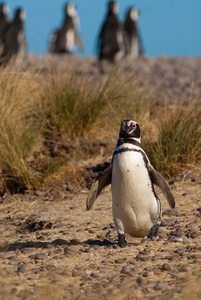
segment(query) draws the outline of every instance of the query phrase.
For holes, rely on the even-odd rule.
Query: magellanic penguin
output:
[[[15,15],[13,21],[8,24],[5,28],[2,38],[2,48],[3,46],[1,58],[2,57],[4,61],[5,62],[6,62],[13,56],[17,56],[18,59],[23,59],[27,53],[27,44],[25,34],[24,24],[25,14],[24,10],[21,8],[17,8],[15,12]]]
[[[2,40],[2,35],[5,29],[8,24],[9,20],[8,22],[8,7],[5,3],[1,3],[0,6],[0,48],[1,50]]]
[[[104,187],[111,184],[112,190],[112,211],[118,234],[118,245],[121,247],[125,247],[127,243],[125,239],[125,233],[135,237],[140,237],[147,236],[150,238],[157,236],[158,231],[161,221],[161,207],[159,199],[156,194],[154,188],[154,184],[160,188],[167,199],[171,208],[175,208],[175,202],[174,197],[165,179],[154,169],[141,145],[141,136],[139,124],[132,120],[124,120],[121,124],[118,142],[114,151],[111,164],[107,171],[93,184],[87,199],[86,204],[87,210],[91,209],[94,202]]]
[[[97,48],[99,59],[101,61],[103,60],[108,61],[112,63],[115,63],[125,56],[127,50],[126,49],[127,46],[124,34],[124,27],[122,23],[120,21],[117,15],[118,13],[118,3],[114,1],[109,1],[108,4],[108,10],[105,21],[104,22],[101,28],[100,35],[99,33]]]
[[[136,58],[136,57],[141,56],[144,54],[141,38],[139,31],[138,25],[139,11],[137,8],[133,7],[129,9],[127,13],[124,25],[126,34],[127,34],[127,38],[129,46],[129,48],[128,55],[129,55]]]
[[[82,51],[84,50],[84,46],[81,38],[78,33],[79,23],[79,19],[74,3],[69,2],[66,6],[65,4],[64,12],[64,16],[65,15],[63,24],[59,29],[54,32],[53,33],[50,39],[50,44],[49,51],[52,53],[66,53],[71,54],[73,51],[75,47],[76,44],[81,52]]]

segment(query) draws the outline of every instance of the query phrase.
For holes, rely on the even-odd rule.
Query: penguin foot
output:
[[[152,238],[157,237],[158,231],[160,226],[161,225],[157,224],[152,227],[150,232],[147,236],[147,238],[154,239]]]
[[[127,245],[127,241],[125,239],[125,234],[120,234],[119,232],[118,237],[118,246],[122,248],[126,247]]]

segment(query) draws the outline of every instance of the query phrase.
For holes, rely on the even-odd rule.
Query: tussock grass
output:
[[[0,160],[1,180],[0,184],[1,188],[1,192],[10,191],[18,191],[35,187],[36,181],[33,174],[28,169],[27,159],[40,142],[40,132],[42,124],[42,121],[36,109],[38,105],[37,103],[39,99],[38,94],[38,84],[35,78],[28,73],[17,72],[14,66],[11,63],[7,68],[1,69],[0,74]]]
[[[43,110],[48,122],[50,134],[55,128],[58,133],[62,134],[66,133],[72,136],[83,136],[90,130],[90,126],[93,124],[100,114],[100,110],[104,110],[106,104],[105,91],[106,87],[105,85],[101,86],[96,80],[89,76],[84,77],[78,76],[72,71],[66,72],[64,74],[56,70],[56,72],[48,74],[45,82],[42,99]]]
[[[185,169],[197,165],[201,162],[201,108],[199,104],[192,101],[185,106],[176,106],[172,108],[166,108],[164,116],[162,120],[158,122],[157,141],[153,143],[151,139],[145,141],[146,149],[151,161],[156,168],[166,176],[169,177],[179,174]]]
[[[55,180],[59,182],[61,177],[76,183],[76,176],[80,177],[80,170],[66,162],[66,158],[70,158],[73,150],[73,158],[80,157],[85,150],[81,151],[82,145],[86,144],[89,148],[83,157],[87,160],[87,152],[90,160],[97,151],[93,150],[94,145],[86,142],[96,138],[96,150],[99,141],[101,146],[103,136],[118,136],[120,122],[124,119],[132,118],[138,122],[141,128],[143,144],[148,155],[155,168],[167,177],[174,176],[190,165],[200,164],[201,157],[200,153],[201,139],[201,111],[199,105],[188,104],[187,106],[167,107],[156,101],[153,94],[132,77],[121,73],[118,69],[114,69],[109,76],[92,76],[88,74],[81,75],[76,73],[71,69],[64,70],[55,68],[51,70],[39,73],[30,68],[24,72],[20,72],[10,63],[8,67],[0,70],[0,193],[22,191],[26,189],[31,189]],[[67,155],[52,153],[49,144],[54,146],[58,143],[56,138],[61,137],[60,143],[66,143],[68,149],[70,141],[75,140],[74,147]]]
[[[61,72],[61,70],[56,69],[51,73],[47,74],[43,91],[42,102],[44,114],[45,114],[48,122],[50,133],[55,129],[62,134],[66,133],[72,136],[85,136],[98,119],[102,119],[104,124],[106,119],[113,124],[113,129],[115,124],[119,127],[121,120],[126,117],[138,117],[143,115],[143,120],[145,114],[149,112],[149,106],[153,99],[140,90],[139,83],[132,78],[122,76],[119,70],[115,70],[108,76],[102,78],[100,77],[92,77],[91,75],[79,76],[70,69],[67,71]]]

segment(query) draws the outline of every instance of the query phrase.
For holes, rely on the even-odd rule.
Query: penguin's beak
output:
[[[133,131],[136,127],[136,123],[133,121],[126,121],[122,123],[122,129],[121,127],[122,131],[130,132],[129,133]]]

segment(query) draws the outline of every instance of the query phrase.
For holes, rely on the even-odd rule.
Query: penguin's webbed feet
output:
[[[147,236],[147,238],[154,239],[152,238],[157,237],[158,231],[160,226],[161,225],[157,224],[152,227],[150,232]]]
[[[127,245],[127,241],[125,239],[125,234],[122,234],[118,233],[118,246],[122,248],[126,247]]]

